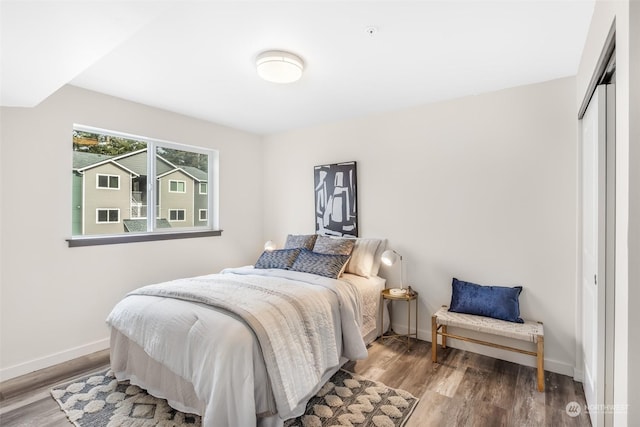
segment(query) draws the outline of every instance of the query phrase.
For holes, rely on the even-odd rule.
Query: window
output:
[[[97,188],[106,189],[119,189],[119,185],[120,179],[119,175],[109,175],[97,174]]]
[[[119,220],[120,214],[120,210],[116,208],[97,208],[96,211],[96,224],[113,223],[118,223],[121,221]]]
[[[217,195],[218,151],[78,125],[74,125],[73,134],[72,203],[72,235],[68,245],[74,246],[214,235],[219,235],[217,220]]]
[[[187,212],[183,209],[169,209],[169,221],[185,221],[186,213]]]
[[[187,182],[183,181],[170,180],[169,183],[169,190],[170,192],[179,193],[185,193],[186,191],[186,183]]]

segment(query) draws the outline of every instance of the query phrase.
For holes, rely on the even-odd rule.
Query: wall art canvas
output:
[[[358,237],[356,161],[317,166],[314,167],[315,209],[316,233],[324,235],[345,236]]]

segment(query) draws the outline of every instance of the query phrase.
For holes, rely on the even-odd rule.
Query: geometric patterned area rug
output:
[[[382,383],[366,379],[356,374],[343,370],[338,370],[308,403],[304,414],[299,418],[285,421],[284,426],[289,427],[353,426],[397,427],[404,426],[418,403],[419,399],[408,392],[403,390],[390,388]]]
[[[170,407],[166,400],[153,397],[144,390],[134,385],[130,385],[128,381],[118,382],[110,370],[108,369],[51,389],[51,393],[71,422],[78,427],[199,427],[201,423],[200,416],[182,413]]]
[[[71,422],[78,427],[201,427],[201,418],[196,415],[183,413],[170,407],[165,400],[151,396],[144,390],[126,381],[118,382],[110,370],[105,370],[54,388],[50,392]],[[386,427],[400,427],[404,425],[417,405],[418,399],[406,391],[390,388],[379,382],[372,381],[340,369],[308,403],[305,414],[298,418],[285,421],[285,427],[365,426]]]

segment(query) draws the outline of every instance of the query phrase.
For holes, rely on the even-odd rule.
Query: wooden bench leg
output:
[[[537,387],[539,392],[544,392],[544,337],[539,335],[537,338]]]
[[[436,316],[432,316],[432,361],[433,363],[437,363],[437,323]]]
[[[442,349],[447,348],[447,339],[446,335],[443,335],[442,336],[441,341],[442,339],[441,345],[442,343]],[[447,333],[447,327],[446,325],[442,325],[442,332],[445,334]]]

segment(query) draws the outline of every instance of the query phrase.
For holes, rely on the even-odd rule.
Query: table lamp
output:
[[[389,291],[391,295],[395,295],[397,296],[406,294],[407,291],[404,287],[402,256],[393,250],[385,250],[381,256],[381,260],[385,265],[390,266],[394,265],[398,260],[400,261],[401,275],[401,279],[400,288],[391,288]]]

